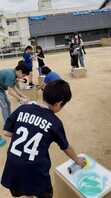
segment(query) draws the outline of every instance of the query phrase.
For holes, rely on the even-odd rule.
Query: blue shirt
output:
[[[28,69],[32,69],[32,57],[30,53],[28,52],[24,52],[23,57],[23,59]]]
[[[50,191],[51,187],[51,183],[49,174],[49,170],[51,166],[51,163],[48,150],[52,142],[56,142],[62,150],[68,149],[68,142],[65,133],[63,125],[60,119],[50,110],[46,108],[39,106],[35,104],[27,104],[29,105],[24,105],[18,108],[15,112],[10,115],[5,124],[4,129],[12,133],[12,139],[9,147],[8,152],[7,160],[4,172],[2,178],[2,184],[6,187],[11,188],[9,189],[14,189],[18,192],[22,192],[27,195],[37,195],[41,193]]]
[[[61,79],[59,75],[55,72],[52,71],[50,72],[45,76],[44,83],[46,83],[46,84],[50,81],[58,80]]]
[[[5,70],[0,70],[0,89],[5,90],[9,89],[7,88],[10,87],[14,87],[16,83],[16,73],[15,69],[3,69]]]

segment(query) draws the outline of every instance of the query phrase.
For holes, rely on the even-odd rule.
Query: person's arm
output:
[[[0,138],[9,143],[12,137],[12,133],[9,132],[5,130],[1,129],[0,130]]]
[[[4,125],[3,129],[0,130],[0,136],[5,137],[6,140],[6,137],[12,137],[12,136],[14,132],[14,126],[16,121],[21,107],[20,107],[18,108],[12,113],[11,114],[7,119]]]
[[[38,87],[39,89],[44,90],[45,87],[48,82],[48,79],[46,75],[44,79],[44,80],[41,81]]]
[[[16,98],[19,102],[23,103],[27,103],[29,100],[28,101],[27,97],[26,97],[15,87],[10,88],[12,87],[8,88],[8,91],[10,95]]]
[[[34,54],[32,57],[32,58],[35,62],[37,58],[37,54]]]
[[[37,57],[38,58],[42,60],[44,59],[44,57],[40,57],[38,54]]]
[[[71,46],[69,50],[70,56],[72,56],[73,50],[74,50]]]
[[[76,162],[80,167],[84,167],[86,164],[86,163],[85,159],[79,158],[72,147],[70,146],[68,146],[68,148],[64,150],[65,154],[70,158]]]
[[[43,91],[46,85],[43,81],[42,84],[37,87]]]
[[[12,133],[9,132],[4,130],[3,133],[4,131],[4,136],[8,137],[12,137]]]
[[[80,44],[82,49],[84,53],[85,55],[86,53],[83,40],[81,38],[80,40]]]
[[[25,96],[16,86],[13,88],[16,93],[21,97],[23,98],[27,98],[27,96]]]
[[[14,97],[19,101],[20,101],[21,97],[19,94],[18,95],[14,88],[13,86],[13,88],[9,87],[8,90],[9,95],[13,96]]]
[[[2,130],[2,135],[1,133],[2,137],[4,136],[8,137],[12,137],[12,133],[8,131],[4,130]]]
[[[0,130],[0,137],[6,137],[4,136],[11,137],[12,137],[12,133],[9,132],[5,130],[1,129]]]
[[[84,53],[85,55],[86,53],[84,45],[83,44],[82,49]]]
[[[55,132],[55,142],[60,146],[61,150],[63,150],[66,155],[77,163],[80,167],[84,167],[86,164],[84,159],[78,157],[74,150],[69,144],[65,133],[64,128],[62,124],[63,123],[60,123],[58,128]]]

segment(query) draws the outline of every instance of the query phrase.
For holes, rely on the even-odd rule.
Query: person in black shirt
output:
[[[1,181],[2,185],[10,190],[11,194],[16,197],[24,196],[26,198],[33,198],[33,196],[40,198],[52,198],[53,194],[52,186],[49,171],[51,166],[51,162],[49,154],[49,148],[52,142],[56,142],[59,146],[61,150],[79,165],[82,167],[85,165],[85,160],[78,158],[76,154],[70,145],[67,139],[62,121],[55,115],[58,112],[63,108],[66,103],[70,101],[71,97],[71,91],[69,85],[66,81],[62,80],[56,80],[48,83],[45,87],[43,93],[43,98],[46,103],[47,107],[42,107],[36,104],[29,104],[20,106],[8,119],[4,127],[8,136],[11,136],[11,142],[8,150],[8,154]]]
[[[42,75],[41,69],[43,69],[41,68],[45,66],[44,59],[45,58],[43,50],[41,46],[37,46],[36,49],[36,54],[37,52],[36,56],[37,54],[38,67],[39,75]]]
[[[79,68],[78,57],[79,52],[80,48],[78,40],[78,36],[77,38],[76,35],[72,38],[69,50],[71,59],[71,63],[72,69],[73,71],[73,68]]]

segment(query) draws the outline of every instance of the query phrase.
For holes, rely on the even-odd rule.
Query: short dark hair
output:
[[[17,71],[21,70],[23,74],[28,75],[29,75],[30,71],[28,70],[26,65],[24,61],[22,60],[21,59],[18,63],[18,64],[15,69]]]
[[[42,74],[44,74],[45,75],[51,72],[51,69],[49,67],[45,66],[44,67],[43,66],[41,70]]]
[[[31,50],[33,50],[32,46],[27,46],[24,51]]]
[[[58,102],[62,101],[61,107],[62,106],[64,106],[67,102],[71,100],[72,94],[70,88],[69,83],[61,79],[60,80],[50,81],[45,87],[43,93],[43,100],[47,102],[48,104],[53,105]]]
[[[44,56],[44,52],[41,46],[36,46],[36,53],[38,49],[39,51],[40,49],[40,54],[43,58]]]
[[[38,49],[42,51],[43,51],[42,47],[40,46],[36,46],[36,50],[38,50]]]

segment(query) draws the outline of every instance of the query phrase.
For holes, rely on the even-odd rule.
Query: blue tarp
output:
[[[47,18],[47,16],[32,16],[30,17],[29,18],[29,19],[34,20],[43,20]]]
[[[111,9],[107,8],[109,9],[100,9],[92,10],[78,11],[73,12],[74,17],[75,16],[86,15],[92,14],[91,15],[99,13],[107,13],[111,12]]]

